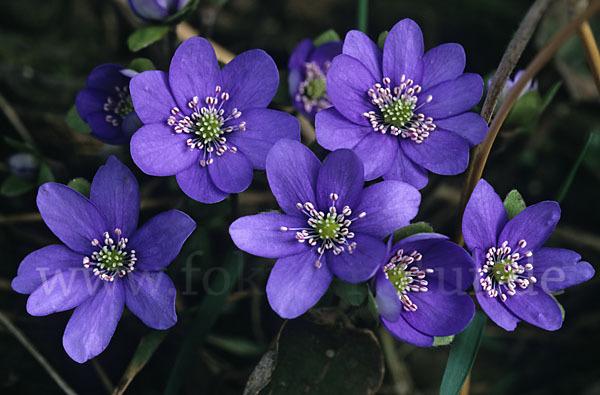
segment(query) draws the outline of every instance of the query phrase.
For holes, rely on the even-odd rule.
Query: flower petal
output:
[[[288,69],[295,69],[299,71],[303,68],[307,60],[309,55],[313,48],[313,41],[307,38],[301,41],[294,50],[291,55],[288,64]]]
[[[399,85],[403,75],[407,78],[412,79],[416,84],[420,84],[423,71],[423,56],[424,48],[422,32],[418,25],[412,20],[407,18],[400,21],[390,30],[385,41],[383,53],[383,76],[391,78],[393,87]]]
[[[378,178],[387,172],[393,164],[398,154],[399,149],[398,140],[395,136],[385,135],[375,132],[371,129],[370,133],[366,133],[362,139],[352,149],[361,159],[364,165],[365,180],[369,181]]]
[[[190,137],[184,133],[179,134],[174,132],[172,128],[165,124],[154,123],[145,125],[138,130],[133,136],[131,140],[131,152],[132,158],[136,165],[146,174],[157,176],[166,176],[179,173],[187,169],[199,160],[199,154],[196,152],[191,152],[185,141]]]
[[[536,251],[541,248],[552,233],[560,218],[561,210],[557,202],[549,201],[545,201],[530,206],[518,214],[505,225],[498,239],[498,244],[508,240],[508,245],[514,252],[518,247],[519,240],[526,240],[527,244],[525,248],[520,250],[522,256],[525,251]]]
[[[103,111],[103,107],[107,100],[108,95],[106,92],[90,88],[86,88],[79,91],[77,95],[75,103],[77,111],[80,117],[85,121],[88,116],[92,113]]]
[[[104,91],[111,94],[116,94],[115,86],[120,88],[128,86],[130,78],[122,74],[123,67],[116,64],[103,64],[94,68],[90,73],[87,79],[87,88],[90,88]]]
[[[356,124],[368,126],[370,125],[369,121],[362,114],[375,108],[371,102],[367,93],[373,86],[377,82],[369,70],[358,60],[347,55],[342,54],[338,56],[333,60],[331,65],[327,74],[327,91],[332,103],[339,112],[345,117]]]
[[[305,251],[308,246],[304,243],[300,243],[296,238],[296,230],[281,231],[281,227],[293,228],[307,228],[307,221],[298,217],[276,213],[263,213],[257,215],[247,216],[239,218],[230,225],[229,232],[235,245],[242,250],[254,255],[270,258],[276,258],[299,254]]]
[[[123,135],[121,125],[115,126],[110,122],[106,121],[107,112],[98,112],[90,113],[87,117],[86,121],[92,130],[92,136],[108,144],[125,144],[129,139]]]
[[[358,125],[352,122],[339,113],[334,107],[317,112],[315,119],[315,126],[317,142],[324,148],[332,151],[341,148],[352,148],[358,144],[367,134],[373,132],[373,129],[369,126]]]
[[[362,192],[364,182],[363,175],[363,165],[359,157],[349,149],[341,149],[330,153],[324,161],[319,171],[317,183],[317,205],[320,210],[327,211],[333,202],[338,212],[342,211],[344,206],[355,207],[359,200]],[[333,193],[338,195],[337,201],[332,201],[331,195]]]
[[[149,70],[136,75],[132,79],[130,83],[131,98],[136,112],[143,123],[147,124],[152,123],[166,123],[167,119],[171,116],[171,110],[177,106],[170,89],[168,73],[157,70]]]
[[[125,284],[125,302],[129,310],[141,320],[146,325],[151,328],[162,330],[172,327],[177,321],[175,306],[176,289],[172,281],[166,273],[160,271],[144,272],[134,271],[128,275],[124,282]]]
[[[425,169],[413,162],[400,148],[395,158],[387,172],[383,174],[384,180],[395,180],[407,183],[418,189],[424,188],[428,182],[428,174]]]
[[[375,300],[377,304],[379,314],[388,321],[393,322],[398,320],[402,309],[402,305],[395,287],[386,277],[383,270],[378,270],[375,277],[375,292],[376,290]]]
[[[282,139],[276,143],[267,156],[266,163],[266,172],[271,190],[281,208],[289,215],[300,216],[304,218],[304,214],[296,208],[296,204],[310,202],[316,205],[316,187],[318,175],[321,164],[315,155],[305,146],[296,140]]]
[[[91,186],[90,199],[94,204],[104,215],[107,221],[108,229],[105,230],[111,232],[117,228],[121,229],[125,237],[129,237],[136,229],[138,220],[140,200],[139,186],[135,177],[129,169],[115,157],[111,155],[108,159],[105,165],[101,166],[96,173]]]
[[[229,93],[230,98],[225,104],[231,109],[236,108],[243,111],[247,108],[264,108],[268,106],[273,98],[277,90],[279,82],[279,77],[276,65],[272,58],[265,51],[258,49],[254,49],[242,53],[238,55],[230,62],[223,67],[222,72],[224,91]]]
[[[401,316],[400,316],[398,320],[393,323],[382,317],[382,324],[393,336],[405,342],[421,347],[429,347],[433,345],[434,341],[434,337],[420,332],[414,328]]]
[[[224,192],[231,193],[238,193],[244,191],[251,183],[253,175],[253,171],[252,164],[242,152],[233,152],[229,150],[219,157],[216,157],[213,163],[207,166],[209,175],[216,187]]]
[[[450,131],[466,139],[471,147],[475,146],[482,142],[488,130],[488,126],[484,119],[478,114],[471,112],[466,112],[453,117],[434,121],[439,131]]]
[[[331,62],[334,57],[342,53],[342,47],[343,43],[340,41],[332,41],[323,44],[315,48],[310,55],[308,60],[315,63],[323,70],[325,70],[327,62]]]
[[[170,264],[179,253],[183,245],[187,239],[194,230],[196,226],[195,222],[186,214],[178,210],[170,210],[159,214],[151,218],[129,238],[128,248],[134,249],[137,258],[136,269],[147,271],[161,270]]]
[[[531,324],[546,330],[553,331],[559,329],[562,325],[562,313],[558,304],[554,298],[535,285],[534,285],[523,291],[517,290],[515,295],[509,296],[505,302],[506,307],[515,315],[525,321]]]
[[[489,184],[482,178],[473,190],[465,209],[462,222],[462,230],[465,243],[472,252],[478,247],[481,251],[486,251],[493,246],[497,247],[498,236],[503,226],[507,223],[508,219],[503,203],[490,184]],[[484,262],[476,262],[480,265]]]
[[[330,284],[333,276],[325,264],[318,268],[314,265],[318,258],[313,248],[296,255],[280,258],[275,264],[269,277],[266,289],[268,301],[273,310],[283,318],[295,318],[303,314],[316,303],[326,291]]]
[[[358,233],[365,233],[378,238],[382,238],[399,228],[408,225],[411,219],[415,217],[418,211],[419,205],[421,200],[421,196],[417,189],[408,184],[398,181],[389,180],[377,183],[364,189],[360,202],[357,208],[353,210],[354,214],[366,213],[366,217],[356,220],[351,226],[351,231]]]
[[[402,316],[410,325],[421,332],[429,335],[441,337],[446,336],[450,336],[460,332],[469,324],[473,317],[475,312],[475,306],[471,298],[465,292],[450,291],[445,289],[446,285],[440,278],[431,278],[427,286],[428,292],[411,292],[408,294],[413,303],[419,308],[415,311],[403,311]]]
[[[234,132],[227,136],[227,140],[248,158],[252,164],[253,168],[261,170],[265,169],[266,157],[269,151],[277,141],[283,138],[300,141],[300,126],[297,118],[284,112],[267,109],[254,108],[244,111],[242,120],[246,122],[246,130]]]
[[[230,194],[217,188],[213,181],[210,178],[207,167],[203,167],[198,163],[196,163],[185,170],[178,173],[176,177],[178,185],[186,195],[193,199],[203,203],[215,203],[221,201]]]
[[[480,101],[483,91],[483,80],[478,74],[466,73],[453,80],[446,81],[442,82],[419,94],[419,98],[426,98],[431,95],[433,100],[423,105],[420,110],[425,116],[432,117],[436,123],[438,119],[444,119],[458,115],[471,109]]]
[[[452,80],[460,76],[464,71],[466,60],[465,52],[461,45],[454,43],[446,43],[433,48],[425,53],[423,57],[423,76],[421,84],[423,89],[427,89],[437,84],[448,80]]]
[[[106,220],[97,207],[86,198],[71,188],[54,182],[44,184],[39,188],[37,198],[37,205],[43,220],[53,233],[67,246],[77,252],[88,255],[93,248],[91,241],[102,236],[104,232],[108,230]]]
[[[535,252],[532,258],[533,270],[533,274],[537,280],[537,286],[541,287],[545,293],[556,292],[587,281],[593,277],[595,273],[594,269],[588,262],[582,261],[580,255],[573,251],[559,248],[547,248],[543,247]]]
[[[70,357],[77,362],[83,363],[101,353],[109,344],[123,311],[125,297],[122,283],[118,281],[113,283],[105,284],[96,295],[75,309],[66,327],[63,337],[63,346]]]
[[[386,248],[384,243],[376,238],[365,234],[357,233],[352,239],[348,239],[348,243],[356,243],[356,247],[352,253],[349,253],[347,247],[340,255],[334,255],[332,250],[326,250],[326,262],[329,268],[336,276],[345,281],[351,283],[357,283],[365,281],[371,278],[376,272],[385,258],[386,252]]]
[[[95,294],[101,281],[93,275],[91,270],[85,269],[82,267],[70,267],[67,269],[58,269],[53,272],[40,271],[43,281],[31,294],[27,301],[27,311],[30,315],[37,316],[44,316],[57,312],[69,310],[81,304]]]
[[[351,30],[346,35],[344,40],[342,53],[358,60],[370,71],[374,78],[378,81],[382,80],[382,50],[365,34],[357,30]]]
[[[418,144],[409,139],[402,139],[401,144],[403,152],[415,163],[434,173],[444,175],[454,175],[462,173],[467,167],[469,160],[469,145],[465,139],[451,132],[435,130],[422,143]]]
[[[152,21],[159,21],[169,16],[169,13],[166,6],[163,1],[151,0],[128,0],[128,3],[131,9],[139,18]]]
[[[204,103],[205,98],[214,96],[216,87],[222,85],[221,78],[221,73],[213,47],[206,39],[199,37],[193,37],[186,40],[179,46],[174,55],[171,62],[169,72],[169,84],[174,98],[180,109],[186,109],[189,102],[196,96]]]
[[[19,265],[17,276],[12,281],[11,286],[17,292],[24,294],[30,294],[41,285],[44,280],[51,277],[58,271],[67,271],[72,268],[81,268],[83,256],[71,250],[63,245],[50,245],[37,250],[27,255]]]

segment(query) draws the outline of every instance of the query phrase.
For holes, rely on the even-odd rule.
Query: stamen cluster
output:
[[[370,123],[374,131],[385,134],[389,131],[393,136],[399,136],[403,138],[409,138],[416,143],[422,143],[436,127],[431,117],[427,117],[422,113],[416,113],[425,103],[430,103],[433,97],[428,95],[423,104],[417,105],[419,99],[418,95],[422,90],[421,86],[414,84],[413,79],[408,79],[402,74],[400,85],[392,88],[390,77],[383,78],[383,84],[377,83],[367,92],[373,105],[377,106],[378,110],[366,112],[362,114]]]
[[[171,108],[171,115],[166,122],[177,133],[185,133],[193,136],[185,141],[191,152],[195,149],[203,150],[203,156],[199,163],[203,167],[214,163],[213,153],[220,157],[228,150],[233,153],[237,152],[237,148],[229,143],[224,135],[233,131],[246,129],[246,122],[242,121],[236,125],[226,125],[226,123],[241,116],[242,112],[235,107],[228,115],[222,105],[229,100],[230,96],[228,92],[223,92],[221,86],[216,86],[215,95],[206,97],[204,101],[205,105],[201,106],[198,96],[194,96],[186,105],[193,111],[190,115],[184,115],[178,107]]]
[[[422,254],[415,250],[410,253],[405,255],[403,249],[399,249],[396,253],[383,268],[385,276],[394,286],[405,311],[416,311],[419,307],[410,299],[409,292],[427,292],[428,281],[425,279],[427,274],[431,274],[435,271],[430,268],[420,270],[416,263],[422,260]]]
[[[319,110],[325,109],[331,107],[331,103],[327,94],[326,85],[326,74],[332,62],[328,61],[324,63],[324,71],[314,62],[309,62],[304,65],[305,69],[305,79],[300,83],[298,92],[295,97],[296,101],[302,102],[305,112],[310,113],[315,107]]]
[[[115,101],[112,96],[108,96],[103,106],[103,110],[110,113],[112,112],[117,115],[116,117],[111,114],[105,115],[105,121],[116,127],[119,126],[123,119],[128,115],[134,111],[128,87],[126,86],[114,86],[118,100]]]
[[[486,254],[486,262],[478,271],[480,277],[480,282],[482,289],[486,291],[489,297],[499,297],[502,302],[506,301],[508,296],[515,295],[517,286],[525,290],[529,285],[537,282],[537,278],[530,274],[534,266],[530,263],[523,264],[518,262],[525,258],[531,258],[533,255],[532,251],[528,251],[519,253],[518,250],[526,248],[527,244],[526,240],[520,240],[517,249],[513,252],[508,245],[508,241],[504,241],[499,247],[491,247]]]
[[[83,257],[83,263],[84,268],[93,268],[93,274],[104,281],[113,282],[116,276],[123,277],[134,270],[137,259],[135,255],[135,250],[126,250],[128,239],[122,236],[122,229],[116,228],[114,232],[117,236],[117,243],[111,238],[109,232],[103,233],[104,241],[104,246],[97,238],[91,241],[92,245],[100,249],[92,253],[90,257]]]

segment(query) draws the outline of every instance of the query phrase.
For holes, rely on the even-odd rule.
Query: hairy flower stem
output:
[[[600,10],[600,0],[595,0],[590,3],[588,7],[558,32],[554,36],[536,56],[533,60],[527,67],[521,77],[515,84],[506,97],[491,123],[487,134],[484,140],[481,144],[474,148],[463,188],[460,206],[462,213],[471,194],[475,186],[481,177],[493,144],[502,125],[514,105],[518,99],[520,93],[534,76],[539,72],[541,68],[547,64],[566,41],[578,30],[579,26]],[[462,234],[456,240],[462,243]],[[508,50],[512,50],[510,45]]]

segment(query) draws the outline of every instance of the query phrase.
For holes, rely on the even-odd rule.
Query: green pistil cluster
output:
[[[321,98],[325,95],[326,91],[326,79],[319,77],[308,81],[305,90],[305,95],[310,99],[315,100]]]
[[[408,274],[404,265],[399,265],[392,269],[387,271],[386,272],[387,277],[394,287],[399,294],[403,294],[407,292],[409,288],[409,285],[412,281],[411,277]]]
[[[516,274],[513,268],[513,262],[511,258],[506,258],[494,264],[493,269],[493,274],[497,282],[501,284],[504,283],[508,283]]]
[[[406,102],[400,99],[395,99],[392,103],[388,105],[381,109],[382,114],[386,123],[391,124],[399,128],[403,127],[406,123],[412,119],[414,115],[413,111],[415,107],[414,103],[410,101]]]
[[[126,257],[127,257],[127,253],[118,249],[114,245],[109,248],[108,247],[104,247],[99,251],[98,256],[98,266],[103,269],[107,269],[109,271],[113,271],[124,266],[124,262]]]
[[[134,111],[134,106],[133,108],[132,100],[130,95],[127,95],[127,97],[120,100],[115,111],[121,118],[124,118],[128,115]]]
[[[204,143],[206,144],[212,142],[217,139],[220,135],[224,133],[221,127],[223,126],[222,118],[216,113],[212,112],[208,112],[195,122],[197,127],[196,134],[202,137]]]
[[[319,237],[323,240],[329,240],[337,238],[341,227],[339,223],[336,220],[337,215],[333,215],[329,212],[326,217],[322,219],[317,220],[315,228],[318,233]]]

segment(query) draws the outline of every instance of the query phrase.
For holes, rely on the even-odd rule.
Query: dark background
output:
[[[0,92],[22,120],[59,183],[78,177],[91,178],[110,153],[118,155],[137,175],[147,207],[141,214],[140,223],[159,212],[176,207],[193,216],[200,226],[168,271],[180,291],[186,288],[185,262],[198,269],[191,278],[195,295],[178,295],[179,320],[144,370],[134,380],[128,393],[161,394],[196,306],[204,299],[203,283],[210,277],[210,268],[221,266],[231,243],[226,230],[233,216],[231,199],[210,207],[185,198],[171,178],[152,178],[142,174],[131,161],[126,148],[106,146],[92,138],[70,130],[63,120],[91,68],[110,61],[124,65],[139,55],[152,58],[159,67],[165,68],[165,45],[159,43],[137,55],[128,51],[126,39],[141,23],[114,1],[46,0],[1,1],[0,7]],[[551,333],[523,323],[511,334],[489,322],[472,374],[471,394],[523,393],[528,394],[569,393],[600,394],[600,341],[600,299],[596,293],[600,283],[597,277],[558,296],[567,313],[562,330]],[[542,95],[559,80],[564,84],[533,128],[505,127],[496,142],[484,175],[502,196],[516,187],[528,203],[554,199],[591,132],[600,132],[598,95],[576,38],[567,44],[552,63],[537,77]],[[16,198],[0,197],[0,309],[22,331],[75,390],[83,394],[106,394],[98,370],[103,370],[113,384],[119,380],[141,337],[150,331],[130,313],[125,313],[107,350],[92,362],[81,365],[71,361],[62,348],[62,334],[70,312],[32,318],[25,311],[26,297],[9,289],[20,260],[32,251],[57,241],[43,223],[26,215],[37,212],[34,190]],[[273,57],[281,71],[285,70],[290,53],[301,39],[315,36],[332,27],[342,36],[356,25],[356,2],[340,0],[232,0],[216,4],[204,1],[189,22],[233,53],[262,47]],[[271,260],[247,257],[243,281],[230,296],[222,314],[202,348],[197,351],[182,393],[241,394],[248,376],[283,322],[269,309],[263,290]],[[467,71],[487,76],[492,72],[530,3],[522,0],[403,1],[375,0],[370,2],[368,34],[374,39],[403,17],[413,18],[423,29],[426,49],[445,42],[460,42],[467,52]],[[597,208],[600,197],[600,138],[595,138],[562,204],[562,219],[548,246],[574,249],[597,268],[600,257],[600,213]],[[403,382],[395,384],[387,372],[380,393],[437,393],[450,348],[421,349],[396,341],[394,345],[399,360],[393,368],[405,372]],[[0,393],[61,393],[55,383],[10,332],[0,325]],[[418,219],[429,221],[438,232],[454,235],[463,175],[452,177],[430,177]],[[250,190],[239,196],[239,215],[277,208],[269,194],[264,174],[257,174]],[[550,34],[564,23],[568,11],[561,4],[549,12],[519,64],[523,69]],[[0,147],[0,181],[9,175],[5,159],[17,151],[2,140]],[[3,111],[0,115],[0,134],[20,140],[20,136]],[[287,108],[285,90],[274,100],[276,108]]]

